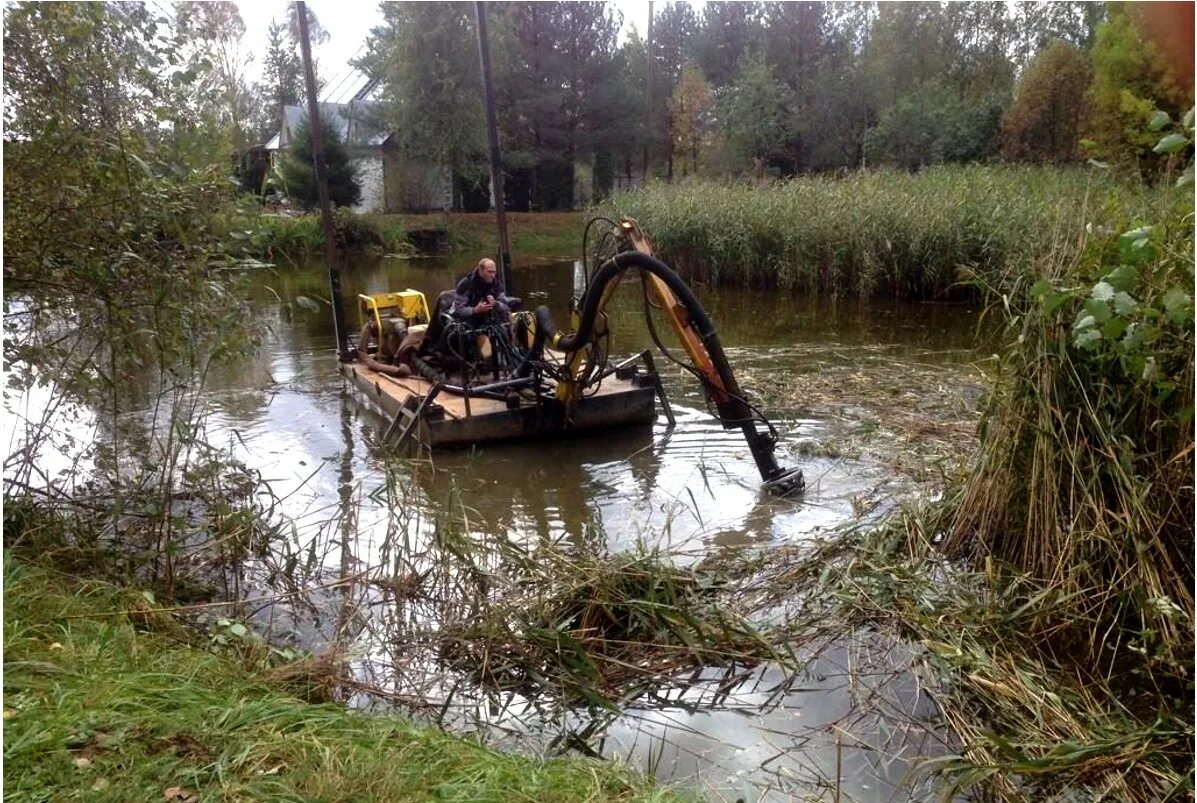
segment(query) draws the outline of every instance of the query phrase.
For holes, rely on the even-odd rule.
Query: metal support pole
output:
[[[646,53],[646,121],[643,170],[643,181],[647,186],[651,168],[651,152],[654,133],[653,126],[653,86],[654,66],[653,43],[653,1],[648,2],[648,15]]]
[[[491,183],[494,196],[499,238],[499,263],[504,291],[511,296],[516,294],[512,273],[512,262],[505,211],[500,150],[494,104],[485,6],[484,2],[475,2],[478,39],[489,147]]]
[[[337,256],[334,226],[331,213],[328,186],[327,164],[325,158],[322,123],[317,102],[317,88],[311,54],[306,3],[301,1],[296,3],[300,35],[299,40],[301,50],[308,104],[308,112],[312,141],[313,162],[317,181],[326,258],[329,274],[331,304],[338,357],[342,361],[348,361],[347,336],[339,269],[336,262]]]

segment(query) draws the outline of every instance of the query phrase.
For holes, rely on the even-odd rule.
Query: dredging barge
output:
[[[671,427],[675,421],[649,351],[644,351],[617,364],[610,365],[610,331],[605,308],[627,272],[634,271],[641,281],[649,331],[660,353],[692,374],[701,383],[709,405],[726,430],[741,430],[766,487],[780,494],[800,493],[805,487],[802,470],[781,468],[773,454],[779,433],[742,394],[711,320],[687,284],[655,256],[647,238],[634,220],[607,221],[612,255],[599,265],[585,268],[583,285],[574,289],[570,335],[558,332],[546,307],[505,313],[506,319],[492,317],[483,325],[457,326],[439,301],[431,312],[421,293],[409,292],[359,297],[359,313],[375,317],[380,347],[383,339],[382,312],[401,319],[407,329],[423,326],[427,347],[422,343],[408,357],[409,376],[392,376],[371,367],[377,363],[348,348],[324,163],[322,135],[304,4],[299,2],[300,36],[313,137],[313,160],[318,186],[341,376],[392,419],[382,439],[404,445],[413,438],[428,447],[463,446],[576,432],[651,425],[659,397]],[[499,234],[500,290],[512,287],[511,253],[506,224],[502,169],[491,82],[485,3],[474,4],[490,154],[491,182]],[[672,354],[653,329],[652,308],[659,310],[685,351],[686,361]],[[583,234],[583,260],[588,260],[587,237],[594,219]]]
[[[546,307],[510,313],[510,318],[480,327],[455,326],[438,304],[435,313],[449,320],[431,344],[410,357],[412,376],[397,377],[381,373],[360,358],[341,363],[341,373],[351,385],[392,420],[382,439],[397,445],[415,441],[429,448],[463,446],[652,425],[658,399],[671,426],[675,420],[650,351],[646,350],[615,364],[609,362],[610,341],[606,306],[629,271],[640,275],[650,333],[661,353],[690,372],[701,383],[710,405],[725,429],[741,429],[766,486],[783,494],[803,490],[802,471],[780,467],[773,454],[778,435],[770,422],[743,397],[711,321],[690,288],[674,271],[653,256],[651,246],[634,220],[624,218],[608,232],[617,252],[585,275],[585,283],[573,300],[573,334],[558,332]],[[382,315],[400,316],[408,327],[427,326],[431,316],[421,293],[408,292],[359,297],[359,315],[373,316],[382,332]],[[652,323],[651,308],[660,311],[686,353],[686,362],[673,355],[660,339]],[[474,346],[485,341],[489,354]]]

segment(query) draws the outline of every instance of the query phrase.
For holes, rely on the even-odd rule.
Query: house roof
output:
[[[344,143],[362,146],[380,146],[390,137],[391,132],[380,128],[373,123],[372,114],[375,106],[374,102],[355,100],[348,103],[318,103],[322,123],[335,129]],[[306,106],[288,105],[283,108],[282,128],[264,147],[269,150],[276,150],[289,144],[300,124],[308,115]]]

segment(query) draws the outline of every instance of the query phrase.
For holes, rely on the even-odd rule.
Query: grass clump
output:
[[[916,174],[890,170],[863,171],[843,176],[811,176],[758,187],[740,184],[703,182],[678,185],[651,185],[616,196],[609,205],[612,213],[636,218],[651,238],[661,258],[697,281],[781,288],[841,295],[886,295],[915,298],[940,297],[963,280],[978,279],[1001,292],[1052,239],[1059,226],[1078,232],[1088,223],[1117,225],[1127,215],[1143,208],[1152,191],[1119,182],[1102,172],[1027,166],[972,166],[931,167]],[[1076,214],[1089,201],[1087,216]]]
[[[545,761],[499,754],[473,742],[397,718],[359,715],[336,705],[309,705],[282,693],[219,655],[139,631],[125,607],[125,591],[102,583],[84,582],[5,556],[5,707],[4,720],[5,793],[10,799],[183,800],[579,800],[663,800],[670,795],[612,765],[576,759]]]

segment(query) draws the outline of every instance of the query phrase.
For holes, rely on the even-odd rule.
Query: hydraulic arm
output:
[[[779,467],[774,454],[776,439],[773,428],[744,398],[709,317],[688,285],[669,267],[653,256],[651,247],[634,220],[625,218],[619,224],[620,233],[630,248],[607,260],[593,275],[580,302],[576,331],[569,336],[553,332],[546,307],[537,311],[538,340],[566,353],[566,364],[577,369],[606,324],[604,310],[620,280],[629,269],[638,269],[646,283],[646,290],[678,337],[691,362],[692,372],[697,376],[725,429],[739,428],[743,434],[766,486],[781,494],[797,493],[805,488],[802,470]],[[558,396],[568,403],[579,391],[567,377],[558,387]]]

